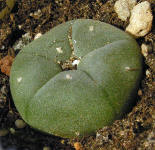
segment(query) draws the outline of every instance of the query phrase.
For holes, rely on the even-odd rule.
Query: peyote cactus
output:
[[[135,40],[126,33],[108,24],[98,21],[86,19],[78,19],[61,24],[51,30],[40,38],[32,42],[25,47],[21,51],[17,56],[12,66],[10,80],[11,92],[15,105],[23,119],[31,126],[41,131],[63,137],[71,138],[85,136],[92,134],[98,129],[110,124],[115,120],[121,117],[125,110],[127,110],[130,105],[138,87],[142,69],[141,57],[138,45]],[[75,62],[81,62],[76,66]]]

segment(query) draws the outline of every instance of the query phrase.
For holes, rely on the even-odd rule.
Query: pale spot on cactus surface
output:
[[[17,78],[17,82],[21,82],[22,81],[22,77],[18,77],[20,78]]]
[[[139,69],[137,68],[125,67],[125,70],[128,71],[137,71]]]
[[[66,79],[71,80],[72,78],[73,77],[69,74],[66,74]]]
[[[57,41],[55,40],[51,42],[51,45],[55,43]]]
[[[56,62],[59,64],[61,64],[61,62],[59,61]]]
[[[77,42],[75,39],[74,41],[75,45]]]
[[[94,30],[94,26],[89,26],[89,31],[93,31]]]
[[[62,48],[61,47],[57,47],[56,49],[58,53],[63,53]]]
[[[132,68],[129,67],[125,67],[125,70],[128,71]]]

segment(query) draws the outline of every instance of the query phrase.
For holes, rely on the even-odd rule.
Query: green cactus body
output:
[[[86,136],[95,133],[96,130],[110,124],[115,120],[121,117],[124,112],[131,104],[138,87],[142,69],[141,57],[139,48],[135,40],[126,33],[108,24],[98,21],[86,19],[77,19],[57,26],[38,39],[32,42],[22,49],[16,58],[11,69],[10,83],[12,96],[16,107],[24,120],[33,127],[41,131],[59,136],[72,138]],[[81,60],[76,69],[72,70],[69,67],[69,70],[62,69],[62,64],[64,64],[68,61],[72,62],[75,59]]]

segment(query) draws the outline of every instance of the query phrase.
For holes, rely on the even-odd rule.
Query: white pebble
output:
[[[150,3],[146,1],[142,2],[136,5],[131,12],[130,23],[127,27],[126,30],[128,32],[136,37],[140,37],[144,36],[151,30],[153,17],[151,11]]]
[[[3,44],[1,48],[3,51],[5,48],[5,46]]]
[[[43,35],[41,33],[37,33],[34,38],[34,40],[39,38]]]
[[[34,13],[34,15],[41,16],[42,14],[41,10],[39,8],[37,12],[36,10]]]
[[[18,27],[21,31],[22,28],[22,25],[18,25]]]
[[[142,44],[141,47],[141,52],[144,57],[147,57],[148,55],[148,46],[146,44]]]
[[[117,14],[118,14],[118,19],[119,17],[122,21],[126,21],[129,16],[130,18],[130,12],[132,8],[136,5],[137,1],[135,0],[119,0],[115,2],[114,8]]]
[[[151,74],[149,70],[146,70],[146,76],[149,77],[150,77]]]
[[[41,17],[42,15],[42,13],[40,9],[39,9],[33,13],[28,14],[32,17],[35,16]]]

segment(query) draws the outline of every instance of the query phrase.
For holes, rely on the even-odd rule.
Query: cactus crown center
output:
[[[73,70],[77,70],[77,66],[80,62],[81,58],[76,56],[75,57],[74,50],[74,49],[72,41],[72,27],[70,27],[68,33],[68,39],[70,46],[72,50],[72,52],[71,57],[67,60],[63,62],[58,61],[57,63],[61,66],[62,70],[62,71]],[[60,54],[62,52],[60,47],[58,47],[57,50]],[[74,41],[75,43],[77,42],[75,41]]]

